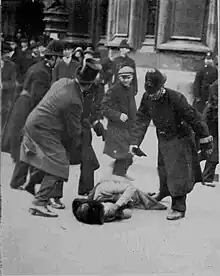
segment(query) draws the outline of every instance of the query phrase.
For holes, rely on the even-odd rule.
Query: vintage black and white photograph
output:
[[[94,275],[195,276],[220,276],[220,187],[219,178],[218,65],[219,1],[215,0],[1,0],[1,77],[0,81],[1,101],[1,176],[0,209],[1,228],[0,275]]]

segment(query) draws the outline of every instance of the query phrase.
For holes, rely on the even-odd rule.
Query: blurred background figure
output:
[[[204,60],[204,67],[200,70],[197,72],[194,83],[193,94],[194,99],[193,100],[193,105],[198,111],[202,113],[208,100],[209,94],[209,87],[218,77],[218,72],[216,64],[216,59],[211,52],[208,52]]]
[[[219,157],[218,136],[219,135],[218,128],[218,80],[216,80],[210,87],[209,92],[209,96],[208,103],[204,111],[204,117],[207,124],[209,128],[210,133],[213,137],[213,151],[211,155],[207,158],[203,172],[203,179],[204,183],[203,184],[207,186],[214,187],[216,186],[214,182],[215,181],[220,181],[217,179],[215,180],[215,171],[217,166],[219,162]]]
[[[2,73],[1,85],[1,129],[3,129],[11,106],[14,98],[15,97],[16,79],[16,65],[10,59],[9,53],[13,50],[12,49],[9,43],[4,42],[1,47],[2,52],[1,65],[1,75]]]
[[[84,57],[83,50],[81,47],[77,47],[74,52],[73,54],[73,58],[75,58],[81,65]]]
[[[62,42],[63,44],[63,57],[61,61],[57,63],[53,71],[53,75],[52,82],[53,83],[58,80],[62,78],[67,78],[74,79],[75,77],[76,70],[79,65],[79,62],[74,59],[73,58],[74,45],[70,42],[69,42],[64,39]]]

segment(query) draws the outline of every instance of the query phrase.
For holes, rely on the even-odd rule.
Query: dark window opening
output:
[[[146,37],[153,38],[155,37],[155,30],[156,22],[157,4],[157,0],[147,0],[147,5],[148,9],[147,10],[147,20],[146,33]]]
[[[109,0],[102,0],[100,6],[100,20],[101,18],[100,27],[100,33],[101,37],[102,37],[106,36],[107,32],[107,28],[108,14],[108,10]]]

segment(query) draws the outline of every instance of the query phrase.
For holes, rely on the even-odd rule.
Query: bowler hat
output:
[[[62,39],[63,47],[65,49],[73,49],[74,47],[74,41],[70,39],[72,38],[65,37]]]
[[[63,45],[61,41],[59,40],[53,40],[49,42],[46,48],[44,53],[46,57],[47,56],[63,56]]]
[[[104,222],[104,207],[100,202],[93,200],[76,198],[76,199],[73,200],[72,205],[72,211],[77,220],[84,223],[89,224],[97,224],[102,225]]]
[[[83,65],[78,67],[76,71],[76,77],[80,83],[88,84],[86,83],[92,83],[95,81],[96,77],[101,70],[102,68],[101,64],[99,62],[92,58],[91,58],[84,59],[83,64]]]
[[[132,48],[128,43],[126,39],[123,39],[120,44],[119,47],[120,48],[132,49]]]
[[[154,87],[158,89],[165,83],[167,78],[166,77],[165,75],[161,73],[158,69],[152,68],[153,69],[149,69],[146,73],[145,78],[145,83],[150,82]]]

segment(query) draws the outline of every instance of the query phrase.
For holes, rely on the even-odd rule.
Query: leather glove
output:
[[[96,123],[93,127],[93,128],[95,132],[98,137],[102,136],[103,141],[105,141],[105,136],[106,132],[102,123],[100,121]]]
[[[206,157],[207,158],[212,154],[213,150],[213,137],[211,136],[207,136],[209,137],[202,138],[198,141],[200,141],[200,148],[203,153]]]

